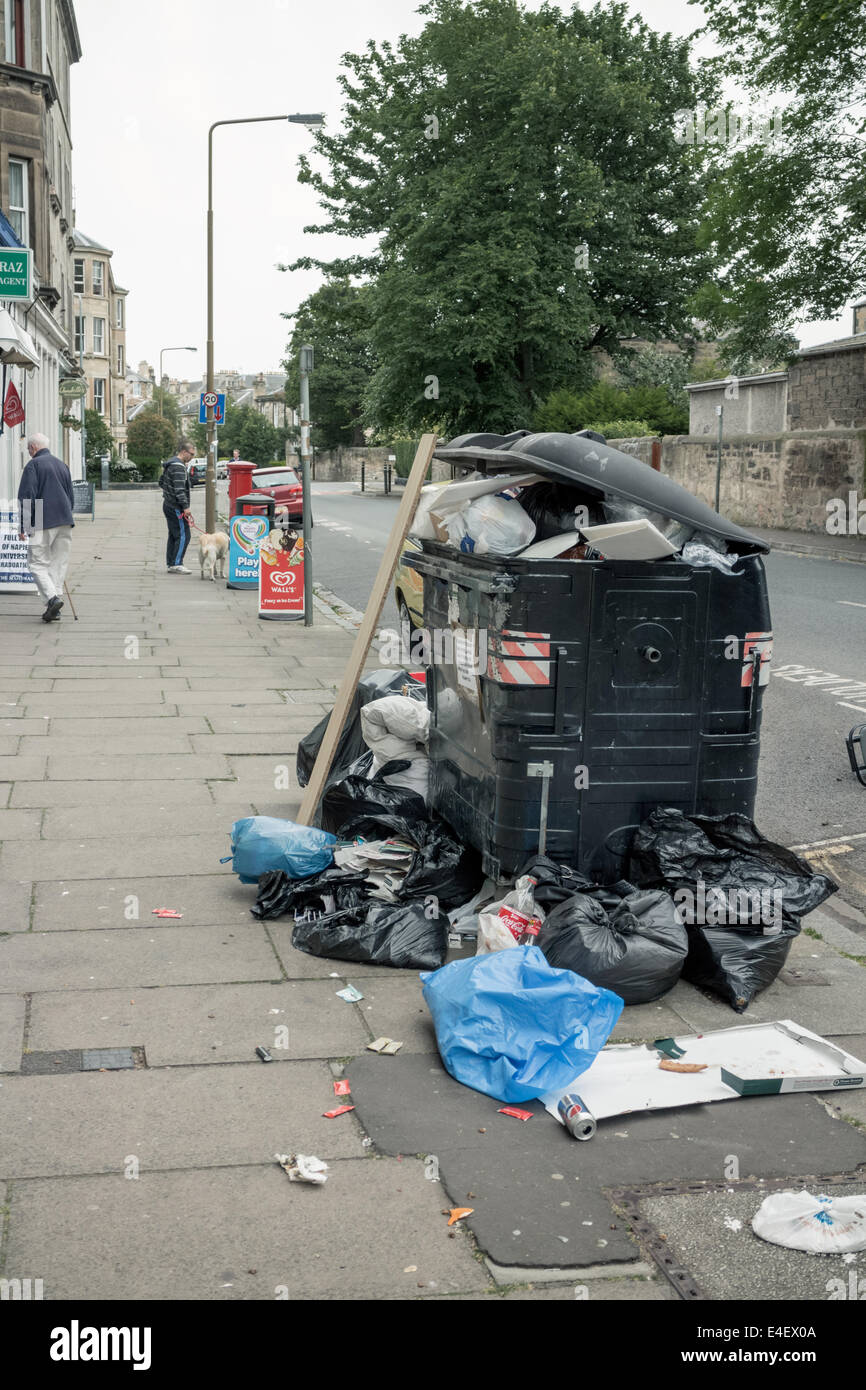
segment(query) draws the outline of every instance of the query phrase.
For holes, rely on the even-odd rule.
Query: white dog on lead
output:
[[[219,577],[224,578],[224,564],[229,545],[228,537],[222,532],[214,533],[201,533],[199,537],[199,555],[201,574],[202,579],[209,578],[215,581],[217,565],[219,569]]]

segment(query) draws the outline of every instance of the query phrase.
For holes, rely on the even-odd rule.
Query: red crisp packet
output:
[[[152,915],[156,915],[161,918],[166,918],[181,919],[183,914],[171,909],[152,909]]]
[[[334,1118],[353,1110],[356,1108],[352,1105],[344,1105],[323,1113],[323,1116],[327,1118]]]
[[[534,1117],[532,1113],[515,1107],[506,1106],[499,1109],[498,1113],[502,1113],[509,1116],[517,1118],[523,1121],[526,1121]]]
[[[333,1084],[334,1088],[334,1094],[337,1096],[351,1094],[351,1090],[350,1083],[348,1079],[342,1080],[335,1080]]]

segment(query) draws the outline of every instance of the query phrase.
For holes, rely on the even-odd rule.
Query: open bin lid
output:
[[[738,548],[767,554],[769,545],[721,516],[682,486],[636,459],[610,446],[576,434],[554,433],[532,433],[521,431],[504,437],[485,433],[460,436],[435,450],[434,457],[455,465],[490,471],[533,471],[581,488],[600,498],[606,495],[624,499],[735,544]],[[496,465],[490,470],[484,465]]]

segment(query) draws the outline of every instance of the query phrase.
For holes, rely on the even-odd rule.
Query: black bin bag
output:
[[[680,977],[688,950],[688,938],[669,893],[659,890],[633,892],[619,898],[616,891],[597,890],[593,893],[578,893],[558,903],[547,915],[536,942],[552,966],[571,970],[596,985],[613,991],[628,1005],[651,1002],[670,990]]]
[[[331,920],[326,917],[294,924],[292,946],[312,955],[341,960],[423,970],[436,970],[443,964],[447,948],[448,919],[443,913],[421,901],[382,905]]]
[[[799,933],[799,926],[786,924],[779,933],[768,935],[762,932],[738,930],[722,926],[688,925],[689,953],[683,971],[683,978],[696,986],[721,996],[738,1013],[743,1013],[757,993],[772,983],[785,963],[793,940]]]
[[[668,888],[688,929],[689,951],[682,978],[722,996],[739,1013],[744,1012],[754,995],[771,984],[787,959],[791,943],[800,930],[800,917],[816,908],[837,890],[838,885],[787,849],[764,838],[748,817],[734,813],[719,817],[687,816],[672,807],[657,808],[634,834],[629,863],[630,875],[638,884]]]
[[[674,808],[664,807],[654,810],[633,836],[628,875],[637,885],[667,888],[674,896],[686,922],[715,925],[724,919],[726,925],[748,929],[759,924],[765,927],[791,926],[799,930],[799,919],[837,891],[838,885],[789,850],[763,837],[751,820],[738,812],[718,817],[687,815]],[[715,906],[725,914],[723,919],[711,909]]]

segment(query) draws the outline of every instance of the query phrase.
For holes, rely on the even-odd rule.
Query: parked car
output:
[[[193,458],[188,465],[188,479],[191,487],[205,484],[206,480],[206,472],[207,462],[206,458]]]
[[[228,464],[229,460],[225,459],[221,459],[217,461],[216,470],[216,476],[218,480],[224,480],[228,478]]]
[[[283,465],[256,469],[252,475],[250,492],[260,491],[266,496],[274,500],[278,514],[287,508],[290,521],[301,523],[303,513],[302,486],[298,475],[293,468]],[[251,509],[251,514],[255,514],[255,509]]]
[[[422,550],[421,544],[410,537],[406,538],[395,573],[394,582],[394,593],[401,627],[407,622],[411,631],[424,626],[423,606],[423,578],[417,571],[403,564],[405,555]]]

